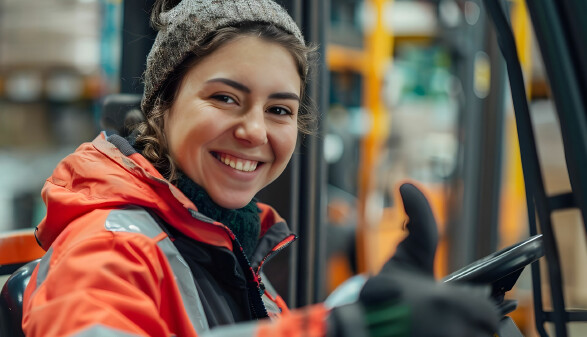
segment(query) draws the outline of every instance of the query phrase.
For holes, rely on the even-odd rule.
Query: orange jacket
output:
[[[201,215],[192,202],[175,187],[165,180],[151,164],[138,153],[126,155],[102,134],[91,143],[85,143],[58,165],[42,190],[42,197],[47,206],[47,214],[37,228],[37,238],[47,253],[32,275],[24,296],[23,327],[26,336],[153,336],[325,336],[328,311],[320,304],[301,310],[288,311],[280,297],[265,290],[264,299],[275,302],[271,307],[280,307],[281,316],[273,320],[265,319],[210,329],[203,314],[191,273],[174,247],[165,231],[156,225],[157,217],[192,239],[211,245],[233,250],[233,235],[228,228]],[[262,234],[275,224],[283,221],[271,207],[259,203],[261,210]],[[292,234],[271,250],[276,251],[295,239]],[[258,287],[261,266],[251,270]],[[157,216],[153,218],[146,210],[154,211]]]

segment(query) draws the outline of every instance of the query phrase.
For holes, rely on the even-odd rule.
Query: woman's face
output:
[[[188,71],[180,86],[175,100],[165,119],[165,133],[171,155],[183,172],[196,183],[204,188],[213,200],[220,206],[231,209],[240,208],[250,202],[257,192],[277,178],[284,170],[295,148],[297,136],[297,116],[300,103],[300,78],[293,58],[287,50],[279,45],[249,35],[229,42],[204,58]]]

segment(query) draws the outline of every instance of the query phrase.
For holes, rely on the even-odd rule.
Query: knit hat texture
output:
[[[160,20],[163,26],[158,32],[154,43],[147,58],[147,66],[143,76],[144,86],[144,92],[141,107],[145,114],[152,109],[156,95],[162,85],[175,68],[181,64],[191,51],[195,50],[209,34],[221,28],[244,22],[259,22],[272,24],[295,36],[301,43],[305,44],[303,36],[295,22],[280,5],[271,0],[184,0],[171,9],[160,14]]]

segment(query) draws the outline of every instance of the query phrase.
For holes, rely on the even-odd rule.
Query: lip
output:
[[[209,152],[213,155],[213,156],[225,154],[242,160],[255,161],[260,165],[264,163],[266,162],[262,159],[258,157],[254,156],[247,156],[240,153],[236,153],[229,151],[213,151],[215,150]]]
[[[258,172],[259,172],[261,167],[265,164],[263,161],[259,161],[255,159],[244,158],[241,156],[236,156],[226,152],[213,151],[209,153],[216,163],[224,173],[234,177],[240,180],[247,180],[252,179],[257,176]],[[219,156],[222,154],[226,154],[239,159],[258,162],[257,163],[256,169],[252,171],[246,171],[238,170],[230,166],[219,160],[217,156]]]

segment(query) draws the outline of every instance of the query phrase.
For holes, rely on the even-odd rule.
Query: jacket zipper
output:
[[[295,234],[291,234],[286,238],[278,243],[260,262],[256,270],[253,269],[249,260],[242,250],[242,246],[232,231],[225,225],[207,217],[197,211],[192,209],[188,209],[193,217],[198,220],[223,228],[226,231],[233,242],[233,247],[235,243],[240,251],[237,255],[242,255],[250,271],[253,273],[254,279],[247,282],[250,284],[254,283],[258,294],[258,299],[262,305],[262,317],[258,317],[259,312],[251,298],[249,302],[249,308],[256,318],[268,317],[267,311],[263,303],[262,296],[265,290],[265,286],[262,282],[260,274],[263,265],[279,252],[288,247],[298,238]],[[275,247],[279,247],[276,250]]]

